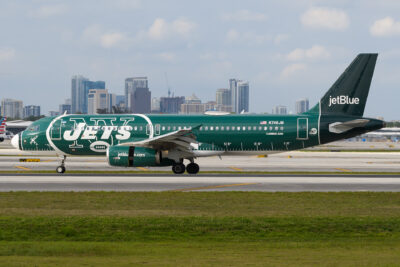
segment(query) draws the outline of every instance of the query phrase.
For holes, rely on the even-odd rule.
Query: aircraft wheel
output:
[[[56,169],[57,173],[64,173],[66,169],[65,168],[64,166],[58,166]]]
[[[181,163],[177,164],[176,164],[172,166],[172,171],[176,174],[183,174],[185,171],[185,165]]]
[[[0,142],[3,142],[4,140],[4,138],[2,137],[0,137]]]
[[[186,168],[187,172],[190,174],[197,174],[199,171],[199,165],[195,163],[189,163]]]

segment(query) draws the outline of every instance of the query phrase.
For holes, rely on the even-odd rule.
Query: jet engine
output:
[[[109,165],[113,166],[124,167],[159,166],[169,166],[173,164],[172,160],[162,157],[162,152],[153,149],[141,147],[127,146],[110,146],[107,151],[107,157]]]

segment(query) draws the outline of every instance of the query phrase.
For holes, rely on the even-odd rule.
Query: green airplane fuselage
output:
[[[240,153],[257,154],[296,150],[351,137],[383,127],[384,121],[372,119],[363,127],[357,127],[343,133],[333,133],[328,129],[331,123],[350,121],[361,117],[337,115],[327,115],[316,113],[304,113],[297,115],[153,115],[131,114],[99,115],[65,115],[40,119],[32,124],[28,129],[21,133],[19,140],[19,149],[27,151],[53,151],[60,155],[105,155],[108,147],[130,142],[134,142],[156,137],[182,129],[193,128],[193,132],[197,138],[198,144],[192,144],[192,150],[199,152],[216,152],[220,154],[227,153],[231,154]]]

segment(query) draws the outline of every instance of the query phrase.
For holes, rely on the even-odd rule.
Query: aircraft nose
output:
[[[11,140],[11,144],[14,148],[19,150],[19,138],[20,134],[16,134]]]

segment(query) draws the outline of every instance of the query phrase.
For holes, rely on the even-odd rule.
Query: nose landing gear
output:
[[[64,173],[66,171],[65,164],[66,156],[64,155],[61,162],[61,165],[56,168],[57,173]]]

